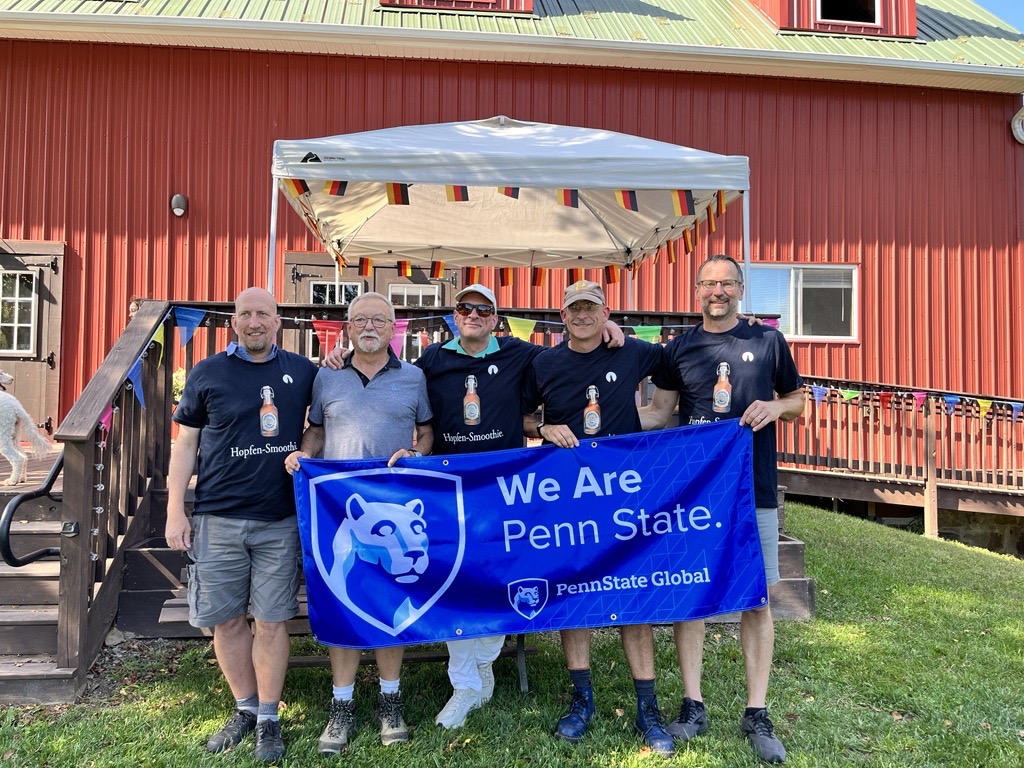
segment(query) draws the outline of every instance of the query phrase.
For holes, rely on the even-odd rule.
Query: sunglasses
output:
[[[479,317],[484,318],[491,316],[494,311],[494,307],[486,304],[476,304],[461,302],[455,305],[455,311],[460,315],[465,317],[470,315],[474,309],[477,311]]]

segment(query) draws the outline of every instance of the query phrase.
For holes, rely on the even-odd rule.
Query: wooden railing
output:
[[[902,388],[861,381],[817,379],[807,386],[808,407],[803,417],[779,428],[779,467],[922,487],[926,534],[936,535],[940,494],[971,499],[981,492],[988,496],[1018,497],[1024,490],[1024,415],[1014,413],[1011,401],[982,395],[933,390],[917,395]],[[822,398],[815,400],[815,385],[826,390]],[[946,397],[956,403],[948,413]],[[991,403],[983,415],[982,406],[987,400]]]

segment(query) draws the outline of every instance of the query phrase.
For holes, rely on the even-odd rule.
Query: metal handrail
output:
[[[23,503],[45,496],[54,501],[51,492],[58,477],[63,470],[64,458],[64,453],[62,448],[60,453],[50,470],[42,485],[34,490],[24,492],[15,496],[8,502],[0,519],[0,554],[5,562],[12,567],[22,567],[32,563],[44,557],[60,555],[60,547],[49,547],[38,550],[21,557],[14,555],[10,545],[10,527],[16,510]]]

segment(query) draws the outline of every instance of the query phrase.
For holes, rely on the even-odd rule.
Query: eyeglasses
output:
[[[697,282],[698,287],[706,291],[714,291],[719,284],[722,288],[725,292],[731,292],[741,285],[742,281],[731,279],[725,280],[702,280]]]
[[[494,307],[487,304],[476,304],[461,302],[455,305],[455,311],[460,315],[465,317],[470,315],[475,309],[479,317],[484,318],[490,317],[494,311]]]
[[[582,312],[590,313],[603,306],[591,301],[579,301],[571,304],[565,308],[567,312],[575,314]]]
[[[371,318],[364,317],[360,317],[349,319],[349,323],[357,329],[361,329],[372,323],[374,328],[379,330],[385,328],[388,322],[391,322],[391,319],[383,316],[375,316]]]

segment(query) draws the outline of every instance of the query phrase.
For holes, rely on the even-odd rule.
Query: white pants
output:
[[[469,689],[480,692],[482,685],[478,667],[492,663],[499,655],[504,644],[505,636],[489,637],[450,641],[446,644],[450,655],[448,673],[453,689]]]

